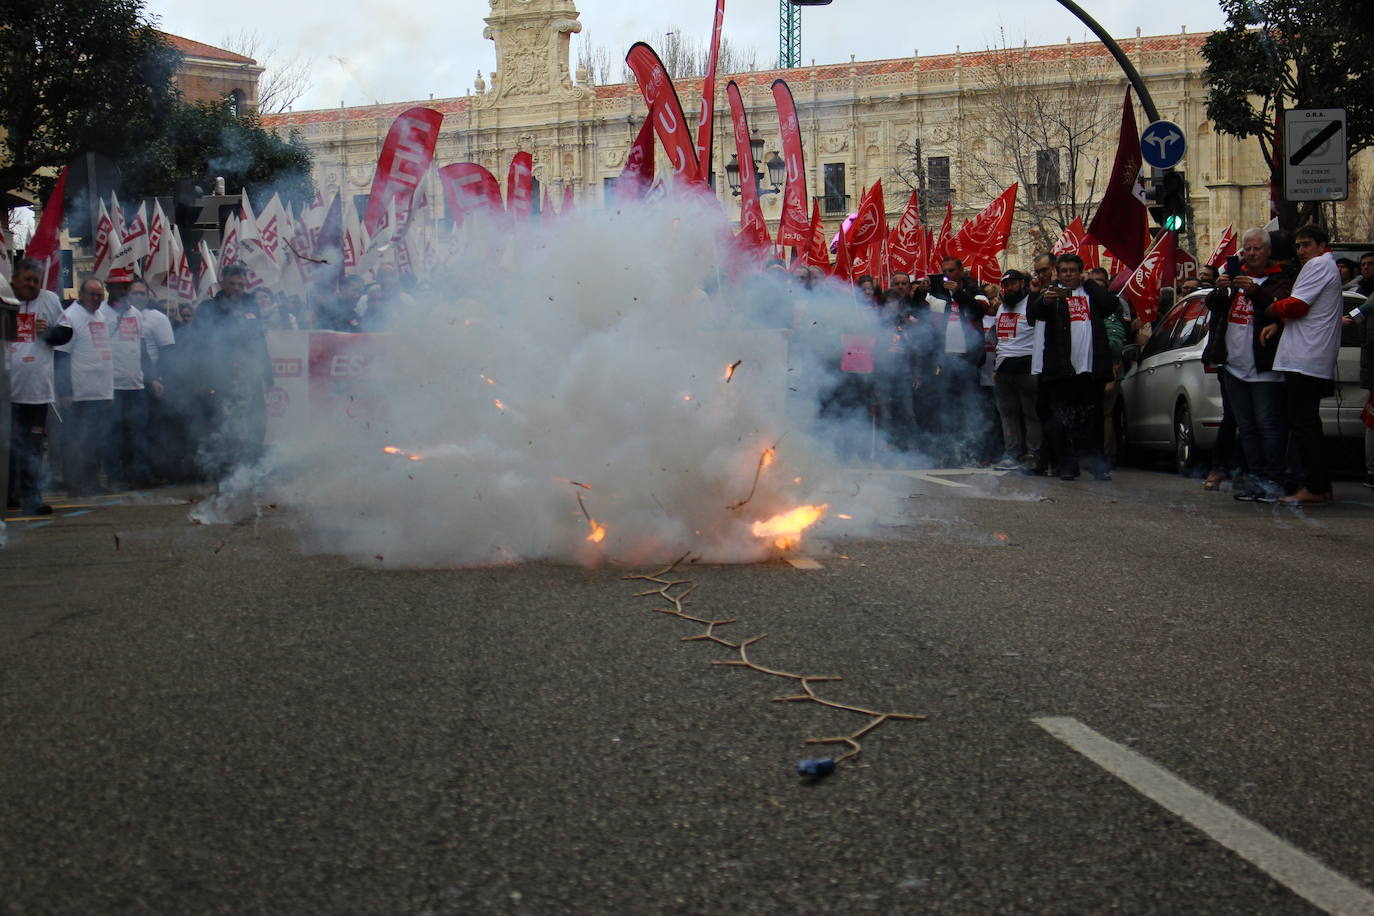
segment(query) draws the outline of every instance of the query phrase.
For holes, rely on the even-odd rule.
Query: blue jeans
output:
[[[1261,486],[1276,490],[1286,475],[1285,461],[1287,452],[1288,431],[1284,418],[1284,382],[1256,382],[1240,380],[1224,369],[1219,374],[1236,420],[1238,437],[1241,443],[1246,464],[1251,477]]]

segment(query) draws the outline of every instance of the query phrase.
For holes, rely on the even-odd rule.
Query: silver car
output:
[[[1223,411],[1217,370],[1205,368],[1201,359],[1208,333],[1207,289],[1186,296],[1167,313],[1122,380],[1115,425],[1123,447],[1172,454],[1177,471],[1188,474],[1200,461],[1201,453],[1214,448]],[[1359,385],[1359,346],[1353,327],[1345,327],[1337,362],[1335,395],[1322,401],[1321,412],[1326,437],[1363,442],[1364,427],[1360,415],[1369,395]],[[1346,311],[1363,303],[1364,297],[1346,291]]]

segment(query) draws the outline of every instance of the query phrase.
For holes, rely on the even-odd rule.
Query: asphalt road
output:
[[[203,527],[188,522],[185,490],[154,491],[139,502],[60,510],[49,525],[11,524],[0,574],[0,913],[1316,913],[1294,889],[1053,736],[1033,719],[1067,716],[1162,767],[1355,883],[1354,913],[1374,886],[1374,606],[1368,581],[1374,492],[1341,482],[1335,507],[1305,512],[1239,503],[1174,476],[1127,470],[1106,484],[974,475],[910,477],[906,519],[880,540],[844,540],[804,550],[821,569],[782,563],[675,570],[697,584],[683,608],[698,617],[739,619],[716,633],[731,640],[769,634],[749,650],[761,665],[844,680],[812,685],[821,697],[926,719],[886,722],[862,738],[863,752],[817,783],[796,776],[796,761],[829,753],[803,740],[852,732],[870,719],[813,703],[770,703],[797,684],[710,662],[739,657],[724,646],[680,639],[704,628],[660,613],[624,569],[527,564],[496,569],[380,571],[303,550],[281,508],[248,525]]]

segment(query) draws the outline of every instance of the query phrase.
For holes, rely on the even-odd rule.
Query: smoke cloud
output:
[[[667,562],[689,552],[707,562],[752,562],[780,552],[774,538],[756,533],[755,524],[802,506],[828,507],[807,537],[872,534],[896,515],[903,497],[880,478],[844,472],[840,458],[870,451],[873,433],[866,413],[821,417],[816,406],[838,383],[843,335],[883,336],[876,314],[840,285],[804,291],[782,272],[730,271],[714,203],[672,199],[644,207],[575,212],[491,249],[467,232],[466,250],[416,294],[416,309],[395,315],[365,363],[344,361],[334,408],[289,431],[260,465],[239,470],[195,516],[203,522],[244,516],[266,500],[290,506],[310,547],[386,566],[456,566],[544,559],[589,564]]]

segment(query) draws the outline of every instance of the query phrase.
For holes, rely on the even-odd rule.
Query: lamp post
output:
[[[767,175],[771,188],[763,188],[764,173],[756,170],[754,176],[756,190],[760,195],[781,193],[786,177],[786,163],[775,150],[763,164],[767,171]],[[742,181],[741,176],[741,166],[738,160],[738,154],[732,154],[731,160],[725,167],[726,177],[732,196],[739,196]],[[757,164],[765,144],[755,128],[751,133],[750,145],[751,149],[751,158]]]

